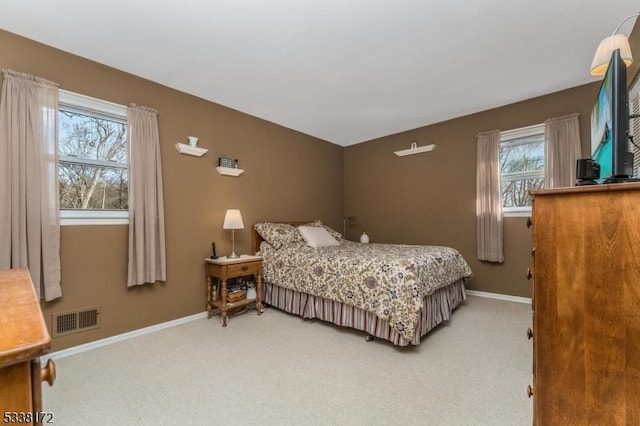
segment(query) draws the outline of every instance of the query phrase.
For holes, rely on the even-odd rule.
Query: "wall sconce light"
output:
[[[347,228],[351,227],[354,222],[358,219],[354,216],[347,216],[343,218],[343,236],[346,240],[347,236],[346,235],[348,229]]]
[[[599,44],[593,59],[590,70],[591,75],[597,76],[601,76],[605,74],[612,54],[616,49],[620,49],[620,54],[622,59],[628,68],[633,62],[632,55],[627,36],[623,34],[617,34],[617,33],[625,22],[632,18],[640,16],[640,12],[633,15],[626,17],[613,32],[612,35],[602,40]]]

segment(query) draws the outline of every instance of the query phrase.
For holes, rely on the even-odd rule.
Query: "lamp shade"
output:
[[[591,74],[597,76],[603,75],[606,73],[611,56],[616,49],[620,49],[620,56],[628,68],[633,62],[633,60],[627,36],[623,34],[615,34],[601,41],[596,51],[591,67]]]
[[[228,209],[226,212],[223,227],[223,229],[244,229],[243,220],[239,209]]]

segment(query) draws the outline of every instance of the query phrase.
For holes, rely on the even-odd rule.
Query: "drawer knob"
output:
[[[242,271],[246,271],[250,268],[247,266],[242,266],[241,269]]]
[[[532,222],[531,217],[528,217],[526,223],[527,228],[530,228],[532,224]]]
[[[530,399],[533,396],[534,392],[533,387],[530,385],[528,385],[527,390],[527,394]]]
[[[41,381],[45,381],[50,385],[48,386],[52,386],[56,378],[56,369],[54,361],[51,359],[49,359],[46,364],[41,370]]]
[[[527,337],[529,340],[532,339],[533,335],[532,329],[529,327],[527,330]]]
[[[530,270],[528,267],[526,276],[527,280],[530,280],[532,278],[533,274],[531,270],[531,268]]]

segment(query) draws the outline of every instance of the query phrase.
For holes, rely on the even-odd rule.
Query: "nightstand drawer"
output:
[[[260,273],[261,269],[261,264],[260,260],[255,262],[236,264],[232,264],[227,266],[227,272],[229,277],[235,277],[240,276]]]

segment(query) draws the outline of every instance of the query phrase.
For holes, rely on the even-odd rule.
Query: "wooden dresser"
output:
[[[640,182],[533,191],[533,271],[528,273],[533,279],[533,330],[528,332],[533,338],[533,383],[528,392],[534,399],[534,425],[640,425]]]
[[[55,378],[55,367],[50,359],[45,368],[41,368],[39,357],[49,351],[51,339],[47,330],[29,272],[25,269],[0,270],[0,423],[40,424],[49,422],[52,413],[42,413],[41,382],[47,380],[51,386]]]

